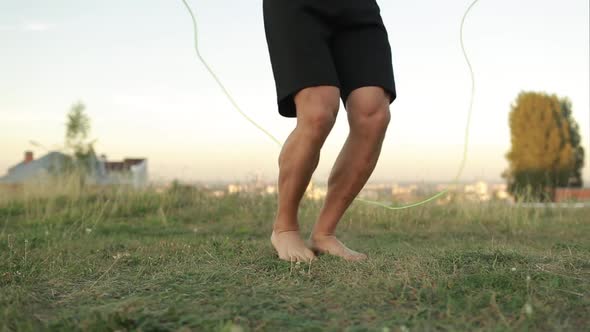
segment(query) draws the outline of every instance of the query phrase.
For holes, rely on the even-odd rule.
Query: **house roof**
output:
[[[108,171],[121,171],[130,170],[131,166],[139,164],[145,161],[145,158],[127,158],[120,162],[112,162],[106,161],[105,164],[105,169]]]
[[[60,152],[53,151],[38,159],[27,162],[22,161],[10,168],[9,168],[7,173],[4,177],[0,177],[0,182],[8,183],[21,182],[34,177],[41,173],[47,172],[54,168],[58,169],[62,167],[68,156]]]
[[[57,151],[53,151],[40,158],[28,162],[22,161],[10,168],[5,176],[0,178],[0,183],[21,183],[41,175],[47,174],[52,170],[61,170],[65,166],[65,162],[70,156]],[[99,176],[103,176],[109,172],[124,172],[131,171],[133,166],[146,162],[146,158],[126,158],[122,161],[116,162],[110,162],[103,159],[99,161],[94,155],[90,161],[90,166],[96,170]],[[99,165],[103,164],[104,168]]]

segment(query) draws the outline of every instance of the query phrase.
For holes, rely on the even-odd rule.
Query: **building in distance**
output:
[[[88,161],[88,173],[86,176],[86,183],[98,185],[127,185],[137,188],[145,188],[148,184],[148,174],[147,159],[143,158],[126,158],[121,161],[107,161],[105,154],[98,158],[92,156]],[[54,176],[64,175],[66,171],[66,166],[71,159],[71,157],[59,151],[53,151],[35,160],[33,151],[25,151],[24,159],[8,169],[7,174],[0,178],[0,183],[9,184],[21,184],[29,182],[43,182]]]

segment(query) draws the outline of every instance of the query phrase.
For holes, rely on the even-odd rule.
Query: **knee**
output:
[[[351,129],[369,133],[382,134],[386,131],[391,119],[391,113],[389,107],[389,99],[385,98],[367,96],[365,97],[357,98],[350,101],[348,105],[348,116]]]
[[[323,139],[328,135],[334,125],[339,107],[339,90],[335,87],[313,87],[302,90],[295,96],[295,101],[297,108],[297,126],[302,129],[308,131],[311,136]]]
[[[301,121],[298,121],[298,126],[307,131],[309,136],[322,139],[326,137],[330,132],[334,125],[336,120],[336,114],[332,112],[327,111],[324,109],[320,107],[313,109],[311,113]]]

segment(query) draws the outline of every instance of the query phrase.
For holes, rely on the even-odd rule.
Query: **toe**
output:
[[[316,259],[316,255],[314,254],[312,250],[306,249],[305,252],[305,258],[308,262],[313,260]]]
[[[307,260],[304,254],[300,252],[297,252],[295,256],[294,256],[297,262],[306,262]]]
[[[299,248],[301,249],[297,251],[297,257],[299,261],[304,262],[309,262],[315,258],[315,256],[312,251],[307,248],[308,247],[302,247],[304,248]]]
[[[289,260],[292,262],[297,262],[301,260],[300,257],[299,252],[291,250],[289,250],[288,253]]]

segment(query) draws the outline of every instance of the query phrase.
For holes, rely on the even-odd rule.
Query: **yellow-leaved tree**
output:
[[[550,200],[556,187],[569,186],[581,186],[580,170],[583,163],[583,149],[579,146],[580,138],[578,127],[571,114],[571,103],[566,99],[561,99],[555,95],[533,92],[521,92],[512,106],[509,119],[512,146],[506,157],[509,163],[509,168],[502,174],[508,181],[509,191],[519,200]]]

